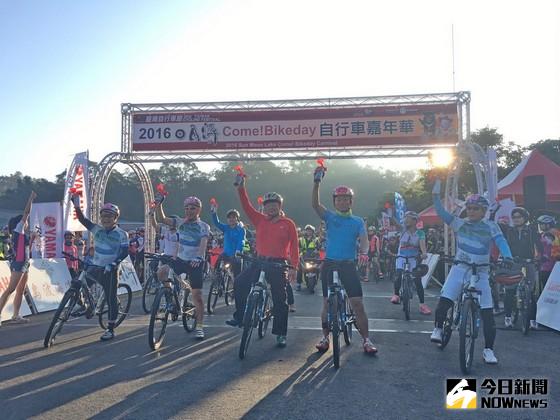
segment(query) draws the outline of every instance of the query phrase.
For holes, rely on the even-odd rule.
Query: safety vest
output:
[[[303,254],[308,251],[314,251],[318,249],[318,245],[316,237],[308,241],[305,237],[301,237],[303,238],[300,238],[300,253]]]

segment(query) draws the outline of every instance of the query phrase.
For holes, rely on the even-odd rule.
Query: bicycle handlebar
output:
[[[279,268],[285,268],[292,269],[296,270],[297,269],[289,264],[288,264],[272,261],[265,259],[262,257],[254,257],[246,255],[242,255],[241,258],[248,261],[260,264],[261,265]]]

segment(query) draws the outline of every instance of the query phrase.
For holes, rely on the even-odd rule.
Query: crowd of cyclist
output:
[[[248,196],[245,177],[239,178],[237,188],[241,207],[254,229],[243,223],[240,212],[234,208],[225,212],[225,223],[219,219],[219,209],[215,200],[209,207],[215,232],[200,218],[203,206],[199,198],[191,196],[184,199],[184,216],[167,216],[163,209],[163,200],[156,202],[150,216],[151,226],[158,231],[157,252],[170,256],[172,261],[157,267],[157,277],[164,282],[170,268],[178,275],[185,274],[189,280],[196,312],[196,338],[205,338],[202,290],[212,254],[220,250],[215,266],[221,259],[231,263],[234,277],[235,311],[228,325],[240,327],[249,290],[258,277],[258,269],[242,262],[243,254],[255,254],[259,259],[284,264],[285,268],[267,269],[267,279],[271,287],[273,306],[273,332],[280,347],[287,346],[288,312],[295,309],[292,285],[299,291],[304,285],[305,260],[312,259],[320,261],[317,270],[324,299],[321,315],[323,334],[316,347],[320,352],[329,349],[329,332],[326,320],[327,292],[334,270],[338,271],[356,317],[357,328],[362,337],[364,352],[374,354],[378,351],[369,337],[368,320],[363,303],[362,284],[372,278],[385,279],[394,285],[391,303],[398,304],[405,259],[411,271],[430,253],[443,253],[443,234],[441,228],[418,229],[419,215],[411,210],[404,215],[402,226],[393,220],[396,230],[377,230],[352,213],[353,189],[343,185],[336,187],[331,195],[333,211],[322,204],[319,197],[319,188],[326,169],[318,167],[313,175],[312,206],[322,222],[317,228],[309,224],[300,230],[283,212],[283,196],[275,192],[264,193],[261,209],[256,210]],[[468,263],[489,262],[491,258],[501,256],[507,266],[513,265],[514,260],[523,261],[533,292],[531,315],[531,328],[538,328],[535,318],[538,295],[543,289],[556,261],[560,260],[560,236],[554,216],[539,215],[534,222],[527,210],[518,206],[511,213],[512,226],[485,218],[490,203],[481,195],[468,196],[465,202],[466,217],[461,218],[448,212],[441,204],[438,180],[433,191],[435,209],[442,220],[456,233],[456,259]],[[100,212],[100,224],[95,224],[80,212],[78,195],[72,199],[79,220],[89,232],[92,246],[86,249],[83,240],[70,231],[64,234],[65,253],[83,258],[90,265],[86,268],[103,286],[109,305],[108,327],[100,339],[109,340],[115,336],[117,266],[128,255],[138,268],[144,261],[144,229],[126,232],[118,227],[119,207],[110,203],[103,205]],[[0,312],[5,305],[10,294],[22,287],[29,263],[30,238],[28,225],[29,209],[36,195],[32,194],[23,215],[11,222],[0,241],[2,257],[10,256],[12,276],[9,287],[0,298]],[[493,309],[497,306],[497,293],[492,293],[491,271],[481,269],[480,300],[485,342],[483,357],[487,363],[498,363],[493,348],[496,334]],[[441,342],[442,326],[445,315],[459,295],[468,268],[459,264],[453,266],[446,279],[435,312],[435,326],[430,341]],[[515,286],[506,288],[504,295],[505,327],[512,327]],[[418,275],[414,279],[419,300],[419,312],[425,316],[433,313],[424,300],[424,288]],[[67,259],[71,274],[75,276],[80,268],[75,259]],[[16,293],[14,320],[19,319],[20,296]]]

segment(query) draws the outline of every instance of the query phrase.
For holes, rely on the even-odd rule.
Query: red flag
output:
[[[238,172],[238,174],[243,176],[245,175],[243,169],[244,168],[240,165],[236,165],[234,169]]]
[[[326,168],[324,164],[324,159],[322,158],[320,158],[316,160],[317,164],[323,168]]]
[[[257,201],[259,205],[262,205],[263,203],[263,198],[262,196],[258,196]]]
[[[210,201],[211,206],[214,206],[214,208],[217,204],[217,202],[215,198],[211,198]]]

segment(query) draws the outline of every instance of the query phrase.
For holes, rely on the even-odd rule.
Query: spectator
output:
[[[13,303],[13,313],[12,322],[21,323],[25,323],[29,321],[18,314],[21,306],[23,295],[27,281],[30,255],[30,239],[28,221],[32,203],[36,197],[36,193],[32,191],[25,208],[23,214],[15,217],[10,220],[8,227],[13,240],[12,247],[14,251],[10,264],[11,275],[8,287],[0,297],[0,327],[2,323],[1,314],[8,301],[9,296],[16,291]]]

